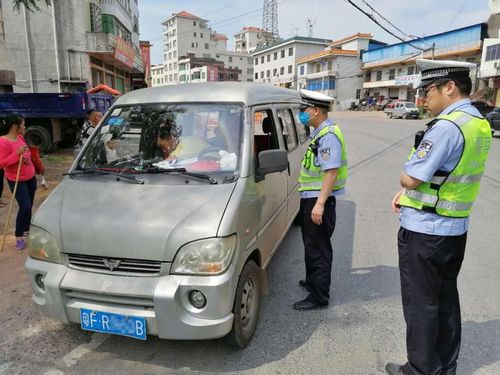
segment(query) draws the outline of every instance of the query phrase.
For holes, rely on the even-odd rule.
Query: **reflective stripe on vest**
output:
[[[332,124],[328,124],[313,138],[310,141],[306,153],[302,162],[299,180],[299,191],[319,191],[321,190],[325,173],[316,163],[317,159],[317,155],[314,151],[317,147],[317,143],[319,139],[328,133],[331,133],[337,137],[341,144],[342,150],[342,156],[341,165],[338,169],[338,172],[333,191],[340,190],[345,187],[347,176],[347,157],[345,149],[345,145],[343,136],[338,126]]]
[[[437,171],[430,182],[423,182],[415,190],[406,190],[400,197],[400,205],[417,209],[436,213],[442,216],[462,218],[469,215],[473,204],[478,194],[480,181],[483,174],[491,142],[491,129],[487,120],[475,117],[466,113],[457,111],[448,115],[440,116],[436,119],[450,121],[458,127],[463,138],[463,152],[455,168],[450,172]]]

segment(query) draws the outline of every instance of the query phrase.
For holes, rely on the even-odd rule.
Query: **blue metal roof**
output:
[[[442,53],[475,47],[483,40],[486,35],[485,30],[486,24],[481,23],[453,30],[408,41],[372,49],[363,52],[362,57],[363,63],[393,59],[417,54],[421,52],[419,48],[430,49],[434,43],[435,47],[435,53]]]

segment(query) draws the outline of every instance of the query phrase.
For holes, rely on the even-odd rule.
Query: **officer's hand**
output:
[[[322,223],[322,218],[324,210],[324,205],[320,203],[316,203],[312,210],[311,217],[312,221],[317,225],[321,225]]]
[[[400,207],[399,201],[400,197],[404,191],[405,190],[401,190],[399,191],[398,191],[392,200],[392,208],[395,213],[400,213]]]

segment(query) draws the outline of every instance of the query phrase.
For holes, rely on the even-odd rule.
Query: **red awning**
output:
[[[88,94],[95,93],[102,91],[105,91],[113,95],[118,96],[122,94],[119,91],[112,88],[104,84],[100,84],[95,87],[88,90],[87,91]]]

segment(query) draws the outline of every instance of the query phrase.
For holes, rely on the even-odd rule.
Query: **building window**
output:
[[[277,68],[274,68],[273,71],[273,76],[277,76],[277,72],[278,72]]]
[[[263,79],[264,77],[264,71],[261,71],[260,74],[260,78]]]
[[[288,73],[291,74],[292,74],[293,70],[293,65],[289,65],[288,68]]]
[[[232,61],[232,56],[229,56],[228,58],[228,62],[231,63]]]
[[[269,53],[267,56],[267,62],[270,62],[271,60],[271,56]]]
[[[255,58],[255,65],[258,65],[258,60],[259,62],[258,58]]]
[[[319,64],[316,64],[316,73],[322,72],[321,71],[321,63],[317,63]]]
[[[266,73],[266,77],[269,78],[270,76],[270,70],[267,70]]]
[[[172,43],[172,45],[175,49],[176,45],[176,41],[175,39]]]
[[[101,9],[96,5],[92,3],[91,2],[90,6],[91,32],[101,32],[103,31],[102,18]],[[0,27],[0,31],[2,31],[1,29]]]
[[[201,77],[203,80],[207,77],[206,76],[205,72],[203,72],[201,73]]]
[[[169,55],[169,60],[172,59],[172,52],[169,52],[168,57]]]
[[[264,63],[264,56],[261,56],[261,63]]]
[[[200,33],[200,38],[203,38],[203,33]]]
[[[193,21],[193,26],[196,26],[196,21]]]
[[[174,62],[174,66],[173,64],[174,70],[177,70],[177,62]]]
[[[335,78],[333,77],[329,77],[327,78],[323,78],[307,80],[306,88],[309,90],[315,91],[326,90],[334,90],[335,88]]]
[[[196,47],[195,46],[194,41],[192,44],[192,48]]]
[[[172,70],[172,63],[170,63],[169,66],[169,70]]]
[[[394,80],[395,78],[395,69],[390,69],[389,72],[389,80]]]
[[[211,58],[211,55],[209,54],[203,54],[203,57],[206,58]]]
[[[357,90],[356,91],[356,99],[360,99],[361,97],[361,90],[359,89]]]
[[[281,50],[281,58],[285,58],[285,50]]]
[[[253,68],[247,68],[247,74],[251,75],[252,73],[253,75]]]
[[[285,71],[285,67],[281,67],[280,70],[280,75],[284,75]]]
[[[330,71],[333,70],[333,62],[331,61],[328,62],[328,67],[326,68]]]
[[[277,60],[278,56],[278,52],[274,52],[273,56],[273,60]]]
[[[257,71],[254,75],[254,79],[257,80],[258,79],[258,75]]]
[[[218,77],[219,75],[219,81],[223,81],[224,79],[224,74],[223,73],[219,73]]]
[[[173,58],[177,58],[177,51],[173,51]]]
[[[382,71],[377,71],[376,74],[376,81],[381,81],[382,79]]]
[[[193,34],[194,37],[197,37],[197,33],[195,31]]]
[[[371,72],[366,72],[365,77],[365,82],[371,82]]]
[[[289,50],[288,56],[289,54],[289,56],[293,56],[293,47],[290,47]]]
[[[301,65],[299,69],[299,73],[300,75],[304,75],[305,71],[305,66],[303,65]]]
[[[205,43],[205,49],[207,49],[208,51],[209,47],[209,43]]]
[[[410,66],[409,68],[408,66],[408,75],[413,75],[415,72],[415,68],[414,66]]]

